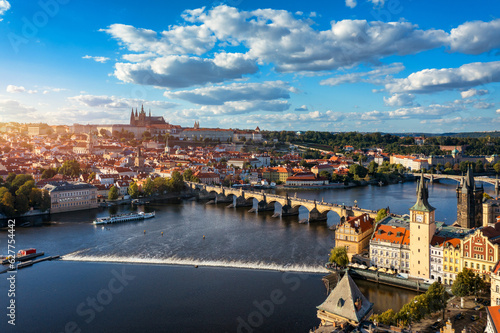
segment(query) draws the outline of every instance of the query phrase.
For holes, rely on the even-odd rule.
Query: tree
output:
[[[13,181],[12,180],[10,190],[12,194],[15,194],[18,189],[27,182],[29,181],[33,181],[33,177],[31,175],[21,174],[19,175],[17,175]]]
[[[168,183],[166,179],[162,177],[158,177],[154,179],[153,183],[154,191],[160,195],[165,193],[168,189]]]
[[[148,177],[144,185],[143,186],[143,190],[145,195],[147,196],[151,196],[154,192],[154,184],[152,180]]]
[[[349,168],[349,173],[359,177],[360,178],[364,178],[368,172],[368,170],[362,166],[358,164],[352,164]]]
[[[30,192],[28,197],[29,199],[29,204],[31,207],[38,208],[42,205],[43,199],[43,194],[42,190],[36,188],[32,188]]]
[[[368,173],[372,175],[376,173],[378,168],[378,165],[375,161],[371,161],[368,166]]]
[[[331,179],[331,173],[327,171],[321,171],[319,174],[319,176],[327,179],[330,181]]]
[[[29,211],[30,207],[29,206],[29,199],[24,194],[20,194],[15,197],[15,208],[18,214],[21,215]]]
[[[97,173],[94,172],[90,173],[90,174],[88,178],[89,183],[90,182],[94,180],[95,180],[96,176],[96,174]]]
[[[377,210],[377,215],[375,219],[375,221],[376,223],[380,221],[388,215],[387,210],[384,208]]]
[[[463,297],[476,293],[480,290],[485,289],[485,283],[481,276],[476,274],[470,269],[464,268],[457,276],[452,285],[452,293],[456,296],[461,298],[461,302],[463,307]]]
[[[32,180],[30,180],[26,182],[21,186],[20,186],[16,192],[15,191],[16,196],[23,195],[26,197],[29,197],[30,193],[31,193],[32,189],[36,189],[35,182]]]
[[[63,175],[71,177],[77,177],[80,175],[81,171],[79,163],[75,160],[69,160],[64,162],[62,166],[59,168],[58,172]]]
[[[329,262],[331,263],[335,263],[337,266],[344,267],[349,263],[349,261],[347,253],[347,249],[344,247],[336,247],[331,250],[331,253],[329,258]]]
[[[495,173],[500,174],[500,162],[496,162],[498,163],[494,164],[493,168],[495,172]]]
[[[42,179],[49,179],[53,177],[57,174],[57,170],[56,170],[52,168],[48,168],[50,169],[45,169],[42,173]]]
[[[139,191],[137,183],[133,182],[133,183],[129,185],[128,192],[129,195],[134,199],[138,197],[139,195]]]
[[[7,190],[8,191],[1,190],[3,189],[7,189],[4,187],[0,188],[0,189],[3,194],[3,195],[0,199],[0,207],[2,211],[2,213],[9,217],[15,215],[14,199],[13,195]]]
[[[40,206],[40,210],[42,211],[46,211],[50,209],[51,207],[51,199],[49,191],[45,190],[43,190],[42,193],[42,201]]]
[[[189,181],[191,181],[193,176],[193,171],[190,169],[186,169],[183,174],[183,176],[184,180]]]
[[[108,194],[108,199],[110,200],[114,200],[118,199],[119,195],[119,193],[118,189],[114,186],[112,186],[109,191]]]
[[[429,306],[429,310],[431,313],[443,310],[443,321],[445,313],[444,310],[446,308],[447,302],[446,302],[449,297],[446,291],[444,286],[438,282],[434,282],[429,288],[425,294],[428,300]]]
[[[182,176],[178,171],[174,171],[172,174],[172,176],[169,181],[169,186],[174,192],[178,192],[182,190],[184,186],[184,182]]]

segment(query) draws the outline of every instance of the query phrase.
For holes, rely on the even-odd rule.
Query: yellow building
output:
[[[491,301],[490,305],[492,306],[496,306],[500,305],[500,262],[498,262],[495,266],[492,273],[491,274]]]
[[[417,202],[410,209],[410,276],[426,279],[429,279],[431,270],[430,261],[431,254],[430,249],[431,240],[434,235],[436,230],[435,217],[435,208],[428,203],[428,191],[422,174],[418,185],[417,196]]]
[[[373,224],[374,220],[366,213],[356,217],[352,217],[339,225],[335,233],[335,245],[346,247],[349,259],[350,261],[353,255],[360,254],[365,249],[369,247],[370,239],[373,232]]]
[[[443,280],[444,284],[451,285],[456,278],[457,274],[459,274],[462,270],[462,263],[461,244],[461,240],[456,238],[445,240],[443,247]]]
[[[285,183],[288,177],[292,175],[292,171],[284,167],[270,167],[265,169],[264,168],[262,178],[267,180],[271,182],[278,182]]]

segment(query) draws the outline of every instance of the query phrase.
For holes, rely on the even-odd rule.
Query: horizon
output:
[[[47,123],[55,125],[84,124],[127,124],[131,108],[143,107],[172,124],[190,127],[197,120],[203,128],[257,128],[266,131],[304,131],[409,134],[483,133],[496,132],[500,127],[499,83],[500,79],[500,19],[488,14],[500,8],[500,3],[490,0],[480,7],[469,2],[376,0],[340,0],[326,4],[319,1],[297,3],[232,0],[209,2],[166,3],[121,1],[75,3],[64,0],[50,0],[35,4],[0,0],[0,45],[1,49],[0,122]]]

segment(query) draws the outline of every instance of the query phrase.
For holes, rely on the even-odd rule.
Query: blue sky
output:
[[[0,121],[45,122],[52,124],[94,123],[128,123],[131,108],[143,105],[155,115],[163,115],[169,123],[190,126],[197,120],[202,127],[240,128],[259,128],[270,130],[289,130],[415,132],[451,132],[500,130],[500,17],[500,5],[497,0],[465,1],[390,0],[272,1],[229,0],[223,1],[106,1],[42,0],[35,2],[0,0]]]

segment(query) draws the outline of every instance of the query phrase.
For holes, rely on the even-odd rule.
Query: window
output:
[[[497,298],[496,301],[496,305],[500,305],[500,298]]]
[[[458,267],[455,267],[455,272],[458,272]]]
[[[446,256],[444,259],[444,262],[447,262],[448,260],[448,258]]]
[[[420,241],[420,237],[418,237],[418,241]]]
[[[458,264],[459,262],[459,260],[457,259],[455,259],[455,264]]]
[[[468,262],[465,262],[465,267],[468,268]]]
[[[419,254],[420,253],[420,249],[418,249]]]
[[[500,292],[500,287],[498,284],[496,287],[496,292]],[[498,300],[498,299],[497,298],[497,300]]]
[[[449,269],[447,267],[449,266],[445,265],[444,268],[445,270]]]
[[[493,261],[493,256],[489,256],[489,261]]]
[[[482,270],[485,271],[486,269],[486,267],[483,263],[482,268]]]

